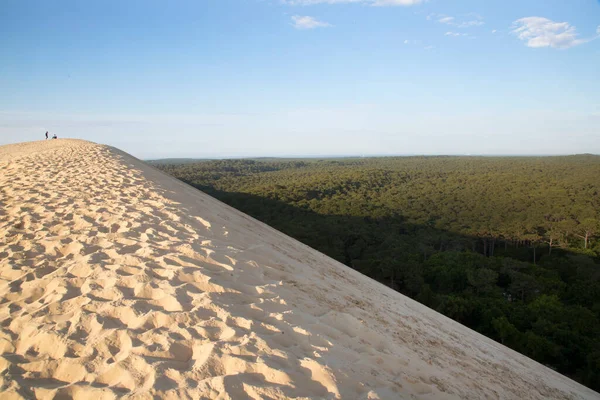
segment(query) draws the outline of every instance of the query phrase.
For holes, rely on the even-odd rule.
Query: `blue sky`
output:
[[[61,137],[76,137],[116,146],[141,158],[388,154],[545,154],[600,153],[600,0],[478,0],[291,0],[107,1],[103,2],[3,0],[0,11],[0,144],[41,139],[46,130]]]

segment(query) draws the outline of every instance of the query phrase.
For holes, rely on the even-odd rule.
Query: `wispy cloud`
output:
[[[468,28],[472,27],[481,26],[485,24],[483,17],[475,13],[467,14],[464,19],[458,19],[452,16],[441,14],[434,14],[427,15],[427,20],[435,19],[439,23],[448,25],[459,28]]]
[[[364,4],[372,6],[410,6],[419,4],[424,2],[428,0],[280,0],[284,4],[298,6],[305,6],[319,4],[344,4],[353,3]]]
[[[468,34],[464,33],[462,33],[449,31],[444,34],[446,36],[457,37],[464,36],[468,36]]]
[[[371,3],[371,5],[376,6],[409,6],[416,5],[422,3],[427,0],[377,0],[373,1],[364,1],[367,3]]]
[[[460,28],[466,28],[478,26],[481,26],[485,24],[482,20],[472,20],[468,21],[462,22],[457,25],[456,26]]]
[[[579,39],[578,34],[575,27],[566,22],[556,22],[543,17],[526,17],[518,20],[513,23],[513,29],[511,32],[516,35],[521,40],[525,42],[526,46],[534,48],[549,47],[563,49],[572,47],[594,40],[600,36],[600,27],[596,30],[597,36],[585,39]]]
[[[313,29],[321,27],[328,27],[332,26],[328,23],[320,21],[310,16],[301,16],[295,15],[290,18],[292,19],[294,28],[304,30]]]

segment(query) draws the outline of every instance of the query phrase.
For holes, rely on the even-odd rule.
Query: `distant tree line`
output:
[[[596,390],[600,388],[600,156],[583,155],[564,157],[402,157],[325,160],[241,160],[207,161],[182,165],[160,164],[159,168],[355,269],[488,336]]]

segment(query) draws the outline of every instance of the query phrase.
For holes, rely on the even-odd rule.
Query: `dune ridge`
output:
[[[0,389],[2,398],[195,399],[400,399],[404,398],[575,399],[600,399],[595,392],[411,300],[234,209],[116,149],[80,140],[54,140],[0,146]]]

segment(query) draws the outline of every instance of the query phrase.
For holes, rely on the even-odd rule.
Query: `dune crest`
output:
[[[401,398],[580,399],[600,398],[597,393],[429,309],[114,148],[74,139],[0,146],[0,387],[2,398],[151,399],[275,399],[292,398],[397,399]]]

